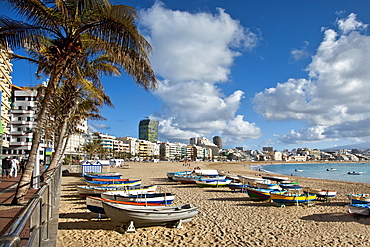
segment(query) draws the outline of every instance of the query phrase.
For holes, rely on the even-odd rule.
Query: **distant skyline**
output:
[[[124,136],[138,137],[139,121],[148,116],[159,121],[159,140],[188,143],[190,138],[203,136],[212,141],[213,135],[222,137],[224,148],[262,149],[266,145],[278,150],[305,147],[320,149],[370,141],[370,39],[369,34],[370,14],[370,1],[325,0],[286,1],[280,0],[198,0],[176,1],[131,0],[127,1],[113,0],[112,4],[125,4],[133,7],[138,11],[140,18],[138,25],[141,32],[153,46],[153,53],[150,57],[153,68],[159,80],[158,91],[147,92],[136,86],[129,76],[115,77],[106,77],[102,79],[106,92],[111,97],[115,108],[102,108],[102,115],[108,121],[89,121],[90,129],[119,137]],[[35,86],[39,81],[34,77],[35,69],[23,62],[14,61],[13,84],[21,86]],[[1,7],[1,15],[8,15],[8,11]]]

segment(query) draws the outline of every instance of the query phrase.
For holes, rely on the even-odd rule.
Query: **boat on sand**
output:
[[[106,214],[109,218],[127,228],[125,232],[136,232],[135,227],[156,226],[175,226],[182,229],[182,223],[191,221],[193,217],[195,217],[198,212],[198,207],[187,204],[166,207],[153,209],[145,208],[146,209],[129,208],[122,206],[123,205],[103,201],[103,207]]]

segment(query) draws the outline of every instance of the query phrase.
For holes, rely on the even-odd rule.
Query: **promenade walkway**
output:
[[[21,174],[17,174],[19,175],[15,178],[7,178],[3,177],[0,183],[0,236],[1,236],[7,233],[9,229],[18,218],[24,209],[24,205],[22,206],[15,206],[10,204],[15,194],[17,186],[21,176]],[[28,202],[37,191],[37,189],[29,189],[24,200]],[[26,241],[29,236],[29,227],[22,234],[22,241]]]

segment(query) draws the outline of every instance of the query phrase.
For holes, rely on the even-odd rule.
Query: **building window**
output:
[[[18,121],[22,121],[22,117],[18,117]]]
[[[26,138],[26,142],[31,142],[32,139],[30,138]]]
[[[22,106],[18,106],[18,110],[22,110]]]
[[[26,99],[26,97],[16,97],[16,101],[25,101]]]
[[[17,138],[17,142],[21,142],[21,138]]]
[[[33,121],[33,118],[31,117],[27,117],[27,121]]]
[[[22,129],[23,128],[19,127],[18,126],[17,131],[22,131]]]

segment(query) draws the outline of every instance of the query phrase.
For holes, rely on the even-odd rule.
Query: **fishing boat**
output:
[[[295,169],[295,172],[303,172],[303,170],[301,169]]]
[[[238,175],[239,179],[242,182],[240,183],[247,184],[253,184],[257,182],[263,183],[264,182],[269,182],[269,181],[263,178],[259,177],[252,177],[248,176]]]
[[[290,184],[286,183],[281,183],[283,184],[279,184],[281,188],[288,190],[298,190],[303,189],[301,188],[303,187],[298,184],[294,184],[288,183]]]
[[[241,192],[245,191],[247,187],[251,187],[247,184],[244,184],[240,182],[235,182],[233,181],[231,182],[227,185],[229,188],[235,192],[236,190],[240,190]]]
[[[317,195],[311,194],[307,194],[299,193],[297,190],[297,193],[292,193],[288,191],[288,192],[282,194],[280,193],[271,192],[270,195],[272,202],[273,202],[278,205],[297,205],[303,203],[308,203],[316,199],[317,197]]]
[[[305,188],[301,189],[305,192],[310,194],[314,194],[317,195],[318,198],[326,198],[326,197],[330,198],[331,197],[335,197],[337,193],[337,191],[333,191],[322,189],[314,189],[305,187]]]
[[[266,201],[270,199],[271,197],[271,192],[277,193],[278,194],[282,194],[288,191],[286,190],[279,190],[271,189],[255,188],[250,187],[246,188],[248,194],[251,200],[256,201]]]
[[[173,176],[178,175],[189,175],[193,172],[191,171],[182,171],[180,172],[168,172],[167,174],[167,178],[171,181],[177,182],[178,181],[174,179]]]
[[[117,179],[103,178],[92,178],[92,181],[109,181],[107,182],[112,181],[129,181],[129,179],[123,179],[125,178]]]
[[[362,173],[363,172],[359,172],[353,171],[354,172],[350,172],[346,173],[349,175],[361,175]]]
[[[95,191],[93,190],[97,187],[87,186],[76,186],[76,188],[80,196],[83,198],[87,196],[89,196],[96,195]]]
[[[102,199],[103,198],[118,201],[136,202],[145,203],[153,203],[168,204],[172,204],[175,198],[175,194],[169,193],[145,193],[133,195],[125,193],[105,193],[101,194]]]
[[[145,193],[155,192],[157,188],[157,185],[151,185],[149,186],[116,186],[108,187],[110,186],[102,187],[97,187],[94,189],[94,193],[99,195],[103,193],[112,192],[122,193],[122,192],[131,194],[133,195]]]
[[[349,204],[348,207],[348,211],[350,215],[362,215],[369,216],[370,214],[370,204]]]
[[[220,176],[219,172],[217,171],[219,170],[207,170],[195,169],[191,172],[194,174],[200,176]]]
[[[286,181],[290,178],[286,177],[272,176],[271,176],[262,176],[263,179],[266,179],[278,182],[280,182]]]
[[[182,223],[191,221],[193,217],[195,217],[198,212],[198,207],[189,204],[185,204],[177,206],[170,206],[161,208],[151,209],[147,208],[143,209],[133,208],[128,208],[119,204],[108,202],[103,201],[103,207],[106,214],[109,217],[114,221],[126,227],[127,225],[126,232],[136,232],[135,227],[156,226],[161,226],[174,225],[178,227],[178,228],[182,228]]]
[[[338,169],[333,168],[330,168],[326,169],[326,171],[336,171]]]
[[[281,189],[280,185],[275,183],[276,184],[272,183],[261,182],[257,182],[255,183],[256,187],[266,189]]]
[[[195,184],[197,179],[201,178],[201,176],[191,175],[174,175],[173,178],[173,180],[179,182],[183,184]]]
[[[221,187],[226,186],[233,180],[227,179],[215,179],[209,178],[211,179],[197,179],[196,182],[197,186],[200,187]]]
[[[137,207],[135,208],[142,207],[142,208],[151,207],[160,208],[165,206],[165,205],[158,203],[144,203],[134,202],[120,201],[112,200],[104,198],[90,196],[86,196],[86,202],[87,210],[88,208],[91,212],[101,214],[105,214],[105,213],[102,202],[105,201],[115,203],[122,205],[126,207]]]
[[[121,179],[122,177],[123,176],[118,173],[86,173],[88,174],[84,174],[84,176],[85,180],[90,181],[92,181],[93,178],[98,178],[115,179]]]
[[[370,194],[349,194],[347,195],[350,200],[350,204],[365,204],[370,203]]]
[[[128,181],[85,181],[86,184],[90,186],[140,186],[142,181],[140,180],[130,180]]]

